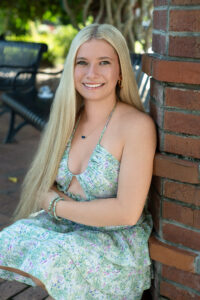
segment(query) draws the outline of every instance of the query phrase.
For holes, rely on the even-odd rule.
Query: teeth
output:
[[[87,87],[92,88],[100,87],[102,84],[85,84],[87,83],[83,84]]]

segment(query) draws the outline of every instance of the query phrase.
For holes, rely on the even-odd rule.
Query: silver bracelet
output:
[[[52,213],[52,209],[54,201],[55,201],[61,197],[57,194],[57,196],[52,199],[49,204],[48,210],[48,214],[53,217]]]
[[[58,217],[56,214],[56,206],[59,201],[63,201],[64,199],[65,198],[57,197],[53,203],[53,217],[57,220],[59,221],[63,218]]]

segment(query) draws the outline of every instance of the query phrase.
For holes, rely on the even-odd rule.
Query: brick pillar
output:
[[[152,287],[154,300],[163,297],[179,300],[200,299],[200,0],[154,0],[153,27],[153,37],[152,46],[154,53],[145,55],[143,59],[143,70],[151,77],[151,88],[150,113],[155,121],[158,135],[158,144],[154,167],[154,173],[150,193],[150,208],[154,221],[154,233],[150,240],[150,253],[154,262],[155,272],[154,284]]]

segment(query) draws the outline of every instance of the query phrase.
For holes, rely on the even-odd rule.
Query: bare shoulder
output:
[[[121,103],[119,109],[120,122],[119,120],[121,130],[120,130],[126,144],[127,141],[134,141],[140,142],[141,140],[144,144],[144,141],[148,143],[152,143],[152,147],[155,148],[156,146],[156,129],[155,124],[152,118],[147,113],[143,112],[142,112],[131,106],[123,103]]]

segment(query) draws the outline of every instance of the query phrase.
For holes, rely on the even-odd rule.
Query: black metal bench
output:
[[[12,142],[14,137],[19,130],[26,125],[29,124],[35,127],[36,129],[41,130],[43,129],[48,119],[52,102],[52,98],[48,99],[40,99],[37,95],[37,90],[24,93],[13,92],[9,93],[4,93],[2,96],[2,100],[5,105],[9,107],[10,117],[10,122],[9,127],[6,138],[5,137],[4,143]],[[18,115],[24,120],[19,123],[16,123],[16,116]]]
[[[7,135],[4,141],[5,143],[12,142],[15,135],[21,128],[27,124],[32,124],[36,129],[42,130],[48,118],[51,104],[51,99],[47,100],[41,99],[37,96],[36,81],[36,77],[38,73],[50,75],[55,75],[62,72],[50,73],[42,72],[38,70],[42,55],[47,49],[47,45],[42,43],[34,43],[14,41],[4,41],[0,41],[0,91],[4,91],[1,98],[2,102],[2,106],[0,111],[0,115],[6,112],[10,112],[10,122]],[[20,124],[16,124],[16,115],[21,116],[23,120]]]
[[[10,76],[10,85],[8,84],[10,91],[3,94],[2,97],[2,101],[5,107],[9,108],[10,114],[10,122],[8,132],[6,137],[4,143],[12,142],[14,137],[19,130],[26,125],[30,124],[39,130],[43,129],[48,119],[51,105],[53,99],[40,99],[37,94],[35,83],[36,74],[40,73],[54,75],[61,73],[62,71],[55,73],[50,73],[42,72],[38,71],[38,67],[42,52],[43,52],[47,49],[43,44],[39,44],[43,46],[38,49],[38,58],[34,68],[30,66],[24,66],[24,69],[14,68],[13,69],[17,71],[14,76]],[[132,52],[131,57],[132,64],[136,75],[136,80],[138,84],[139,90],[140,95],[144,106],[147,111],[148,107],[149,88],[147,88],[149,80],[148,76],[142,72],[141,65],[141,54],[133,54]],[[12,65],[15,54],[15,51],[11,51],[8,53],[8,57],[13,55],[12,60],[10,57],[10,72],[12,73]],[[16,125],[16,115],[21,116],[23,120],[21,123]],[[24,47],[24,45],[29,47],[32,45],[26,45],[29,43],[24,43],[20,42],[19,49]],[[6,78],[2,80],[0,76],[0,91],[1,89],[1,80],[6,82]],[[10,47],[16,47],[16,45],[13,41]],[[25,78],[20,79],[21,74],[25,75]],[[1,71],[1,60],[0,58],[0,73]],[[1,41],[0,43],[0,50],[1,48]]]
[[[48,48],[46,44],[41,43],[37,43],[16,41],[12,41],[0,40],[0,91],[7,91],[14,90],[23,91],[33,89],[35,88],[35,79],[42,55]]]
[[[131,60],[135,74],[136,81],[138,86],[139,92],[140,97],[142,102],[145,109],[145,111],[149,112],[149,106],[150,88],[150,79],[148,75],[142,71],[142,54],[139,54],[131,53]]]

